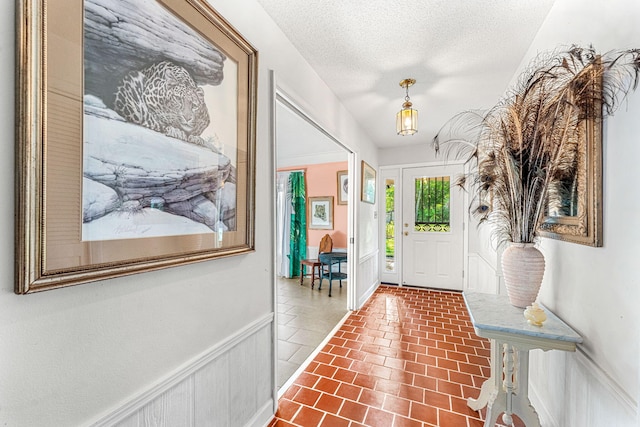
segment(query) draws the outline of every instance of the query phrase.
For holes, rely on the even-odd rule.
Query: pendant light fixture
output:
[[[408,88],[414,84],[416,80],[408,77],[400,82],[401,87],[405,88],[406,92],[405,101],[402,105],[402,109],[396,114],[396,126],[397,134],[402,136],[415,134],[417,132],[418,118],[418,111],[412,108],[408,92]]]

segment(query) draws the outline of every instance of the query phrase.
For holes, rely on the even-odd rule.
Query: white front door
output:
[[[403,257],[402,284],[407,285],[455,290],[463,290],[463,238],[464,234],[463,215],[463,193],[455,184],[456,178],[463,170],[461,165],[446,165],[425,167],[407,168],[403,170],[403,212],[402,231]]]

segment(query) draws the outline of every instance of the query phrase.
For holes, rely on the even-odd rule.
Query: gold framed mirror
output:
[[[588,107],[589,110],[580,129],[578,137],[580,142],[573,154],[574,171],[573,175],[561,177],[551,184],[547,196],[547,203],[544,219],[538,232],[539,236],[597,247],[601,247],[603,243],[602,236],[602,175],[603,165],[602,142],[602,102],[594,98]],[[593,86],[594,93],[601,93],[602,89],[601,79],[595,76],[602,76],[594,71]]]

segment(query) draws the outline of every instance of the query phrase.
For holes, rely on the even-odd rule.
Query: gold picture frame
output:
[[[375,204],[376,192],[376,170],[364,161],[361,161],[361,200],[366,203]]]
[[[17,2],[16,97],[16,224],[15,293],[23,294],[155,270],[254,251],[255,154],[257,78],[257,51],[204,0],[164,0],[152,3],[153,11],[133,0],[21,0]],[[139,94],[135,83],[143,79],[165,91]],[[143,116],[135,100],[136,93],[148,108],[168,108]],[[144,16],[146,25],[134,25],[138,15]],[[107,20],[92,16],[105,9]],[[93,37],[97,30],[105,37]]]
[[[348,205],[348,192],[349,188],[348,175],[348,170],[337,171],[337,205]]]
[[[308,210],[308,229],[333,230],[333,196],[328,196],[326,197],[309,197]]]

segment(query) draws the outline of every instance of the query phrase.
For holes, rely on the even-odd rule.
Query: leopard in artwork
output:
[[[114,104],[115,111],[127,121],[143,126],[171,137],[199,145],[205,145],[205,141],[200,135],[209,125],[210,119],[202,88],[198,86],[185,68],[168,61],[162,61],[149,66],[141,70],[131,72],[124,77],[116,92]]]

